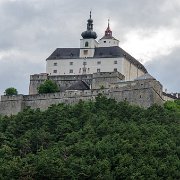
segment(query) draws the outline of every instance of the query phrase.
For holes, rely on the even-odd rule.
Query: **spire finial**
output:
[[[105,36],[108,37],[112,37],[112,32],[110,28],[110,19],[108,19],[108,26],[105,32]]]
[[[91,18],[91,9],[90,11],[90,20]]]

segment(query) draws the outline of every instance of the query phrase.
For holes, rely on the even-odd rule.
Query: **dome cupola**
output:
[[[87,25],[87,30],[83,32],[82,31],[81,37],[82,35],[83,39],[96,39],[97,37],[96,31],[95,33],[93,30],[93,19],[91,17],[91,10],[90,13],[90,18],[86,21],[88,22]]]

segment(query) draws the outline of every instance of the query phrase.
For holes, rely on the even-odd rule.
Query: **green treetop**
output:
[[[15,87],[9,87],[11,88],[7,88],[5,91],[5,95],[9,95],[7,96],[13,95],[17,95],[18,93],[17,89],[13,88]]]
[[[45,82],[41,84],[38,88],[38,92],[39,94],[46,93],[52,93],[59,92],[59,87],[58,86],[54,81],[50,80],[46,80]]]

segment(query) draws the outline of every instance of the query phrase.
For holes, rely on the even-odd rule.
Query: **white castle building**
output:
[[[118,40],[112,36],[112,32],[109,25],[109,20],[108,22],[108,26],[103,37],[98,41],[96,40],[97,36],[96,32],[93,31],[93,21],[91,17],[91,11],[90,13],[90,17],[87,22],[87,31],[82,32],[80,42],[80,48],[57,48],[47,59],[46,69],[46,73],[51,76],[66,75],[74,75],[91,74],[99,72],[111,72],[116,71],[124,75],[126,81],[134,80],[134,79],[139,77],[148,72],[143,65],[138,61],[121,48],[119,46],[119,40]]]

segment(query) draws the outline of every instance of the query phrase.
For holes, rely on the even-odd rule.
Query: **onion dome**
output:
[[[91,17],[91,11],[90,14],[90,18],[86,21],[88,22],[87,25],[87,30],[83,32],[82,31],[81,37],[82,35],[83,39],[96,39],[97,37],[96,31],[95,33],[93,30],[93,19]]]

